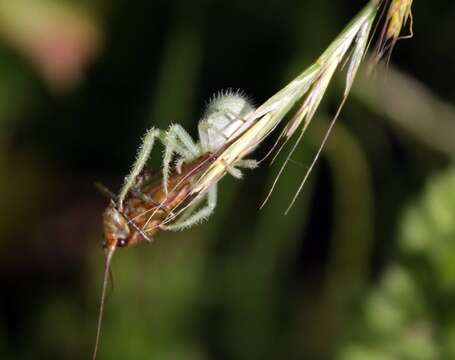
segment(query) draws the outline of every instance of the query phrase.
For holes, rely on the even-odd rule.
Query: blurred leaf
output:
[[[403,214],[398,238],[401,254],[386,270],[378,287],[370,291],[358,321],[357,330],[340,349],[338,358],[343,360],[356,359],[358,355],[353,349],[371,349],[377,355],[399,359],[422,359],[451,358],[455,352],[452,343],[455,320],[450,299],[454,298],[455,280],[454,262],[455,258],[455,167],[431,178],[421,195],[407,206]]]
[[[352,89],[352,95],[366,104],[373,112],[386,115],[392,124],[404,130],[421,143],[451,157],[455,156],[455,143],[452,135],[455,131],[455,107],[450,103],[441,99],[426,86],[413,77],[402,72],[392,66],[387,67],[379,66],[375,68],[374,77],[365,73],[357,79]]]
[[[100,27],[90,15],[80,7],[73,6],[68,3],[49,0],[40,1],[32,0],[0,0],[0,35],[8,44],[16,49],[29,60],[53,89],[63,91],[78,83],[82,78],[84,69],[89,61],[99,52],[102,41],[102,36]]]
[[[452,168],[440,175],[432,178],[425,189],[425,194],[416,202],[409,206],[404,216],[400,234],[401,239],[400,244],[403,251],[406,255],[422,258],[436,275],[435,279],[441,288],[446,291],[455,291],[455,169]]]

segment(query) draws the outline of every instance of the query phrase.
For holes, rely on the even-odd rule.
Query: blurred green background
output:
[[[295,206],[287,216],[283,214],[311,160],[341,97],[343,83],[336,81],[266,208],[258,210],[281,162],[249,172],[243,182],[227,177],[220,184],[218,209],[208,222],[184,232],[159,234],[154,244],[118,251],[113,261],[114,287],[109,289],[99,359],[379,359],[455,359],[455,168],[452,161],[455,154],[454,26],[455,4],[450,0],[414,1],[415,38],[398,43],[388,69],[378,68],[370,77],[360,75],[322,156]],[[26,0],[0,0],[0,277],[0,358],[5,359],[89,359],[93,347],[103,265],[101,214],[107,202],[92,186],[98,180],[117,190],[132,162],[140,137],[148,126],[165,128],[172,122],[183,124],[195,137],[197,122],[207,99],[219,89],[242,88],[259,105],[314,61],[366,1],[270,1]],[[262,157],[273,143],[272,137],[256,151],[255,157]],[[156,149],[152,166],[159,169],[161,151]]]

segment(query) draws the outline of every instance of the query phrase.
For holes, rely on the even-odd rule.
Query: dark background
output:
[[[114,286],[109,289],[99,359],[430,359],[455,359],[455,313],[452,306],[455,293],[455,169],[450,162],[455,153],[454,60],[453,24],[455,5],[450,0],[414,1],[414,39],[398,42],[388,68],[378,67],[371,76],[360,75],[320,160],[291,213],[283,215],[306,170],[344,91],[341,75],[331,86],[308,132],[266,208],[258,210],[283,159],[247,173],[244,182],[227,177],[219,183],[219,201],[215,214],[205,223],[184,232],[158,234],[156,243],[118,251],[113,262]],[[164,129],[172,122],[181,123],[195,137],[197,122],[209,97],[222,88],[243,89],[258,106],[310,65],[363,6],[365,1],[221,1],[73,0],[60,1],[0,0],[0,281],[0,356],[5,359],[88,359],[93,346],[103,266],[101,214],[107,202],[92,185],[98,180],[117,190],[133,159],[142,134],[150,125]],[[254,154],[260,159],[273,144],[273,135]],[[151,167],[160,168],[161,149],[155,149]]]

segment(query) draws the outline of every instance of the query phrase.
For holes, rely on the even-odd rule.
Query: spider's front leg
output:
[[[216,207],[217,201],[217,184],[215,184],[207,191],[209,192],[205,195],[207,198],[207,205],[195,211],[195,207],[199,204],[199,201],[192,206],[191,206],[181,214],[179,219],[173,223],[169,225],[161,225],[160,228],[164,230],[169,230],[174,231],[183,230],[195,225],[209,217],[214,211]]]
[[[137,182],[139,176],[143,170],[150,156],[155,140],[160,137],[160,131],[154,128],[150,128],[146,133],[143,139],[137,155],[136,159],[130,172],[125,178],[124,183],[118,197],[118,205],[121,210],[124,202],[123,201],[130,189],[134,187]]]
[[[175,154],[178,154],[185,161],[190,161],[200,155],[200,149],[183,127],[178,124],[172,124],[169,128],[163,138],[161,139],[165,147],[163,159],[163,187],[166,194],[168,193],[168,183],[172,160]]]

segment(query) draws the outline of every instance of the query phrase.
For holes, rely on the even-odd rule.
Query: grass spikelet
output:
[[[413,0],[393,0],[390,6],[387,17],[388,27],[387,26],[386,39],[398,39],[402,28],[408,23],[408,20],[410,20],[410,35],[407,36],[412,36],[412,22],[413,22],[411,9]]]
[[[390,58],[390,55],[397,41],[403,39],[411,38],[413,35],[413,27],[412,6],[413,0],[391,0],[387,10],[384,26],[378,43],[377,62],[383,57],[385,53],[388,53],[387,60]],[[400,36],[402,30],[409,22],[409,34]]]

